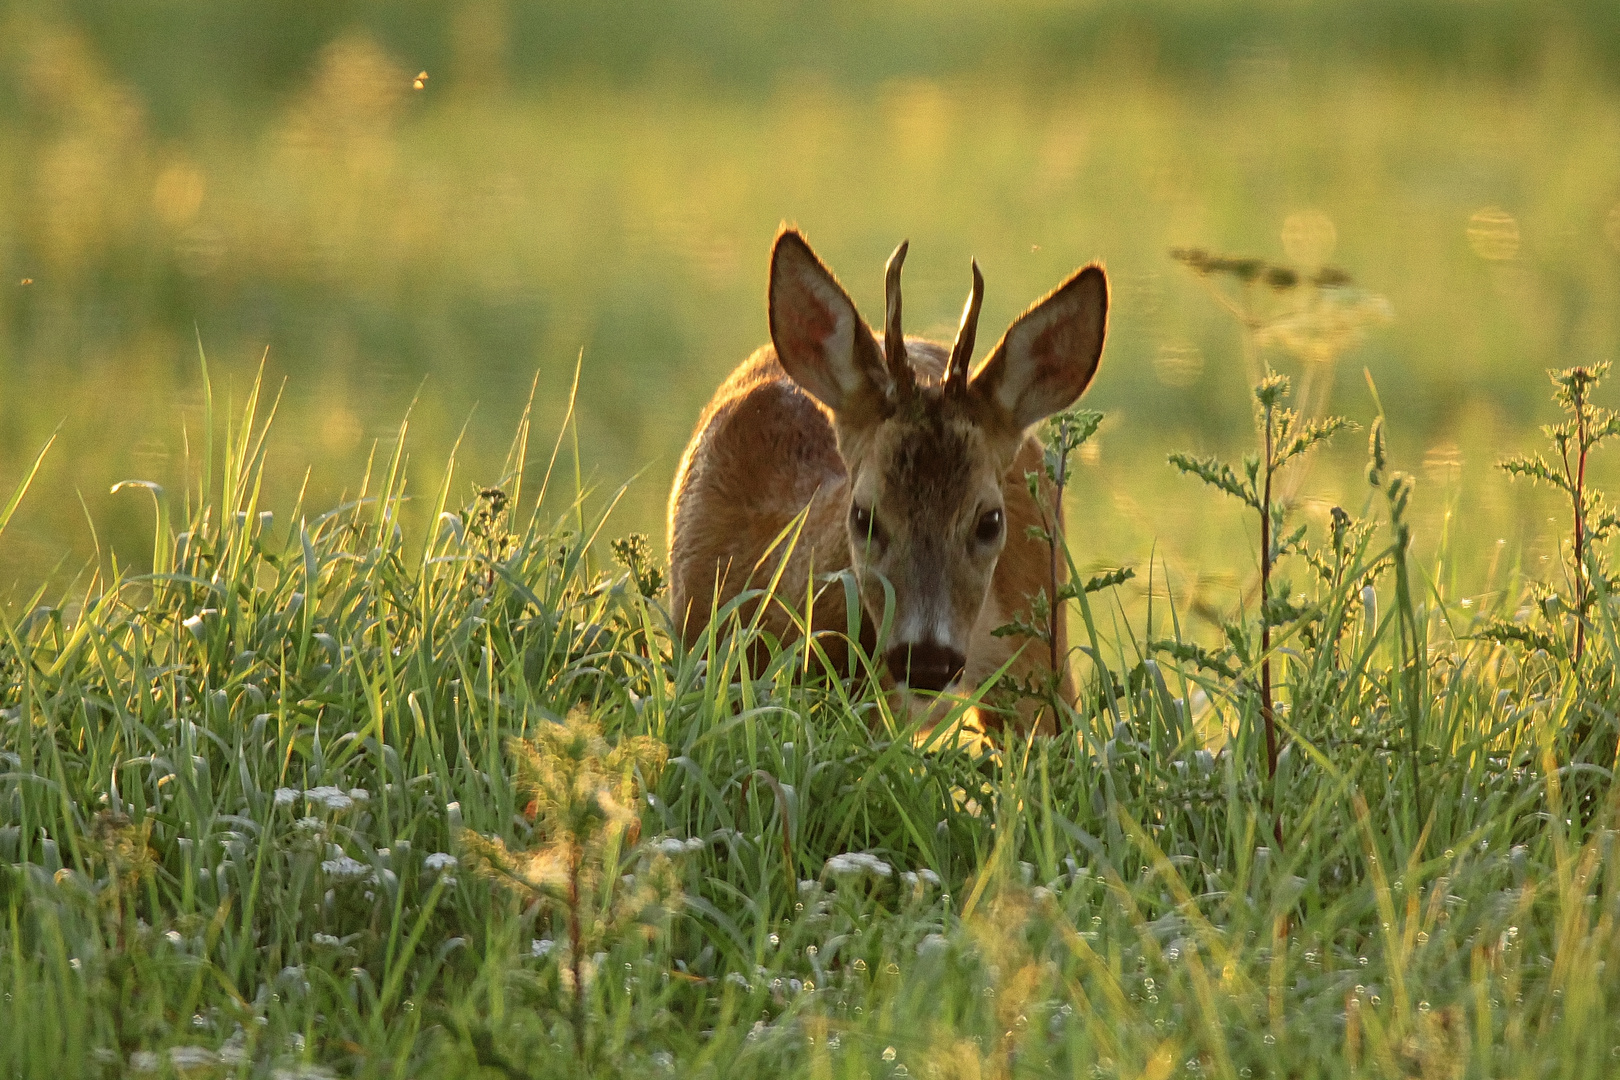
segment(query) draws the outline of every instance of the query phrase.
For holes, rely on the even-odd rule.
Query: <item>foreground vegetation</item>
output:
[[[462,507],[452,465],[434,499],[435,534],[415,542],[398,527],[403,453],[373,463],[355,500],[278,525],[257,504],[266,433],[256,393],[184,496],[155,489],[154,572],[97,578],[75,599],[35,604],[0,628],[0,1070],[9,1075],[719,1076],[918,1077],[1597,1076],[1620,1059],[1619,886],[1612,871],[1615,635],[1606,572],[1589,542],[1573,588],[1530,586],[1526,606],[1475,613],[1440,605],[1407,555],[1406,484],[1373,445],[1374,501],[1319,539],[1285,529],[1288,508],[1256,502],[1269,527],[1265,602],[1230,624],[1220,646],[1181,639],[1170,601],[1134,630],[1111,614],[1110,585],[1073,596],[1086,688],[1058,739],[977,741],[949,722],[926,734],[897,720],[865,683],[819,678],[813,647],[770,644],[762,670],[746,668],[750,631],[735,624],[692,652],[670,644],[657,570],[639,538],[612,544],[582,498],[559,522],[520,517],[542,498],[525,479],[527,420],[501,479]],[[1249,470],[1187,459],[1184,467],[1245,498],[1275,467],[1270,451]],[[1565,459],[1615,426],[1588,404],[1554,440]],[[1288,430],[1284,385],[1261,387],[1262,431]],[[1597,497],[1572,484],[1573,508],[1600,539]]]

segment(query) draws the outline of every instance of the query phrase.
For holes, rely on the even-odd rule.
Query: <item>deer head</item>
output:
[[[884,329],[881,341],[860,316],[847,293],[795,229],[781,232],[773,250],[769,291],[770,330],[778,359],[793,381],[829,408],[848,479],[849,550],[867,615],[877,626],[885,615],[885,578],[894,591],[893,630],[886,657],[892,677],[916,689],[943,690],[963,669],[970,632],[984,604],[996,563],[1007,540],[1003,484],[1025,482],[1007,474],[1030,426],[1078,399],[1098,367],[1105,331],[1108,286],[1100,266],[1080,269],[1015,320],[975,373],[969,371],[984,283],[977,267],[956,340],[946,356],[941,346],[902,336],[900,275],[908,245],[899,245],[887,266]],[[937,370],[943,358],[943,371],[929,378],[916,365]]]

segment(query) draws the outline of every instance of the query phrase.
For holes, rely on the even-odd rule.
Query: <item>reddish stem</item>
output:
[[[1572,393],[1577,419],[1577,470],[1574,495],[1574,539],[1576,626],[1575,665],[1579,668],[1584,650],[1584,614],[1586,606],[1587,579],[1584,558],[1584,475],[1588,448],[1585,416],[1581,385],[1577,381]]]

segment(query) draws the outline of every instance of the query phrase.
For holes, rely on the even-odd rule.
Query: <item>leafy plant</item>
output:
[[[517,768],[515,787],[521,799],[521,816],[533,826],[526,845],[514,849],[500,837],[485,837],[466,829],[460,837],[477,865],[492,881],[520,893],[533,907],[560,920],[567,934],[557,944],[564,991],[570,995],[576,1052],[583,1058],[589,1057],[587,992],[599,961],[593,959],[605,944],[633,931],[649,936],[666,917],[679,892],[669,861],[655,846],[640,844],[640,805],[646,785],[655,783],[669,751],[661,741],[647,736],[627,736],[610,746],[584,708],[576,708],[562,723],[542,722],[531,738],[510,740],[507,746]],[[621,877],[620,869],[628,862],[635,872]]]
[[[1044,685],[1019,686],[1009,675],[1002,683],[1018,695],[1045,700],[1060,715],[1058,692],[1067,657],[1060,654],[1060,627],[1067,616],[1068,604],[1084,596],[1121,585],[1134,578],[1134,570],[1126,566],[1098,573],[1077,584],[1076,570],[1061,527],[1061,508],[1071,476],[1070,462],[1075,452],[1096,434],[1104,415],[1093,410],[1074,408],[1051,415],[1042,426],[1043,469],[1025,473],[1026,486],[1041,515],[1041,524],[1027,527],[1028,537],[1048,545],[1048,584],[1030,599],[1030,617],[1016,611],[1008,622],[992,630],[992,636],[1023,636],[1045,644],[1049,652],[1049,674]]]
[[[1501,461],[1498,466],[1512,476],[1527,478],[1561,491],[1569,501],[1571,522],[1571,553],[1568,568],[1570,584],[1567,605],[1555,591],[1544,594],[1539,605],[1551,623],[1562,606],[1570,608],[1574,624],[1573,661],[1578,668],[1585,654],[1589,611],[1600,595],[1612,593],[1619,581],[1608,577],[1605,545],[1620,527],[1620,517],[1607,507],[1603,493],[1587,484],[1587,466],[1590,453],[1608,438],[1620,433],[1620,415],[1592,404],[1592,396],[1610,367],[1608,362],[1549,372],[1556,401],[1568,416],[1563,422],[1541,428],[1556,457],[1551,462],[1539,454],[1514,456]],[[1486,626],[1481,635],[1498,641],[1514,641],[1552,651],[1557,647],[1551,639],[1524,626],[1498,619]]]
[[[1264,726],[1268,777],[1276,774],[1279,747],[1276,732],[1271,658],[1273,628],[1295,621],[1304,614],[1290,603],[1287,583],[1273,589],[1273,569],[1284,556],[1305,552],[1305,525],[1286,532],[1289,505],[1274,498],[1273,486],[1280,471],[1351,424],[1343,417],[1329,416],[1320,421],[1304,421],[1284,404],[1290,388],[1287,377],[1271,373],[1254,388],[1255,414],[1261,452],[1244,457],[1241,473],[1219,459],[1173,452],[1168,461],[1184,474],[1198,478],[1206,484],[1241,501],[1257,514],[1260,536],[1260,711]]]

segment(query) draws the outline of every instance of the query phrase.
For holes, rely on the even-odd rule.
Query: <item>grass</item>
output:
[[[406,430],[368,467],[355,499],[278,522],[260,512],[268,423],[256,385],[239,415],[207,418],[193,485],[158,500],[153,573],[118,571],[0,625],[0,1068],[6,1075],[1080,1077],[1600,1076],[1620,1058],[1620,968],[1613,814],[1615,630],[1606,591],[1596,604],[1578,679],[1568,653],[1479,638],[1414,566],[1410,588],[1361,591],[1363,576],[1387,576],[1402,524],[1365,511],[1352,566],[1271,625],[1280,754],[1268,777],[1253,650],[1224,656],[1149,646],[1176,639],[1180,613],[1162,602],[1143,636],[1131,631],[1107,591],[1078,595],[1084,692],[1061,737],[983,744],[944,724],[927,734],[900,726],[868,688],[806,675],[805,644],[768,643],[762,668],[734,619],[696,651],[673,647],[644,544],[618,544],[619,565],[601,559],[613,502],[575,488],[555,517],[559,475],[524,476],[531,453],[526,412],[503,473],[464,501],[453,457],[428,501],[431,534],[401,530]],[[1570,607],[1488,612],[1568,644]]]

